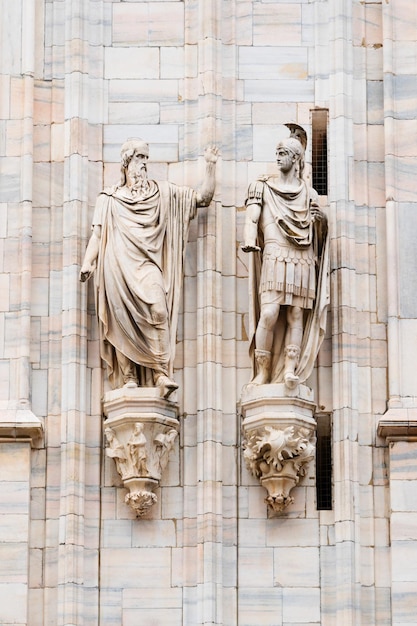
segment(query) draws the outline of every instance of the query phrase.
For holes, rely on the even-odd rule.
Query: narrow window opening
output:
[[[328,113],[327,109],[317,109],[312,111],[312,165],[313,187],[319,195],[328,195],[328,163],[327,140],[327,135]]]
[[[317,421],[316,465],[316,497],[318,510],[332,510],[332,457],[331,434],[331,421],[330,414],[316,415]]]

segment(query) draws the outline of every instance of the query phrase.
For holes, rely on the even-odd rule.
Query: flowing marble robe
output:
[[[196,215],[196,195],[194,189],[149,180],[150,188],[145,198],[135,199],[124,188],[114,187],[105,190],[98,196],[92,226],[101,225],[101,234],[95,282],[96,309],[99,325],[100,354],[106,364],[110,382],[115,387],[122,386],[123,382],[115,351],[117,349],[138,365],[139,385],[153,386],[152,369],[161,365],[172,377],[180,292],[182,283],[184,258],[190,220]],[[151,315],[151,304],[165,302],[168,316],[165,328],[169,333],[169,345],[161,346],[156,339],[155,322]]]
[[[288,192],[281,190],[273,177],[262,177],[249,186],[246,204],[256,203],[262,207],[258,228],[258,241],[261,251],[250,254],[250,266],[249,271],[250,291],[249,338],[254,373],[255,332],[260,318],[261,303],[276,303],[281,305],[298,306],[304,309],[304,327],[300,358],[295,373],[303,383],[312,372],[319,348],[324,338],[329,297],[329,248],[327,223],[319,221],[311,222],[310,203],[316,203],[318,194],[301,180],[297,191]],[[274,332],[271,368],[271,383],[284,382],[284,344],[286,328],[286,307],[281,306],[279,317]],[[264,239],[264,227],[267,231],[268,223],[276,226],[274,239]]]

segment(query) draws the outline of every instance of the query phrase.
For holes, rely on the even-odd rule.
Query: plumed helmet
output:
[[[304,149],[302,145],[299,140],[292,137],[290,137],[280,140],[277,147],[285,147],[291,153],[295,156],[300,159],[304,157]]]
[[[299,140],[305,151],[307,144],[307,133],[303,127],[293,122],[289,122],[284,125],[290,130],[290,137],[292,137]]]

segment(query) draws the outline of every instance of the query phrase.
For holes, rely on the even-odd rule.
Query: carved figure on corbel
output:
[[[109,445],[106,451],[107,457],[114,458],[117,471],[123,480],[129,474],[128,463],[126,453],[124,446],[120,444],[116,436],[115,431],[110,427],[105,428],[105,434]]]
[[[133,509],[138,517],[143,516],[153,504],[157,502],[157,497],[154,491],[159,484],[163,472],[168,462],[169,453],[173,447],[177,434],[177,429],[152,421],[139,422],[131,420],[126,422],[121,421],[105,428],[105,433],[108,444],[106,451],[107,456],[115,460],[116,468],[125,486],[129,491],[125,498],[125,502]]]
[[[168,462],[168,457],[170,452],[173,447],[177,433],[178,432],[174,429],[167,430],[169,431],[159,433],[154,439],[155,449],[156,465],[155,472],[160,477]]]
[[[134,475],[139,476],[148,476],[147,461],[147,453],[146,448],[147,440],[144,434],[144,424],[140,422],[136,422],[134,429],[134,432],[127,443],[127,447]]]

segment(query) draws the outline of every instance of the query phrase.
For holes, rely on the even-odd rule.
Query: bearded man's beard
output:
[[[144,193],[148,190],[149,186],[148,177],[146,166],[143,166],[137,170],[131,175],[133,184],[131,188],[132,195],[140,195]]]

